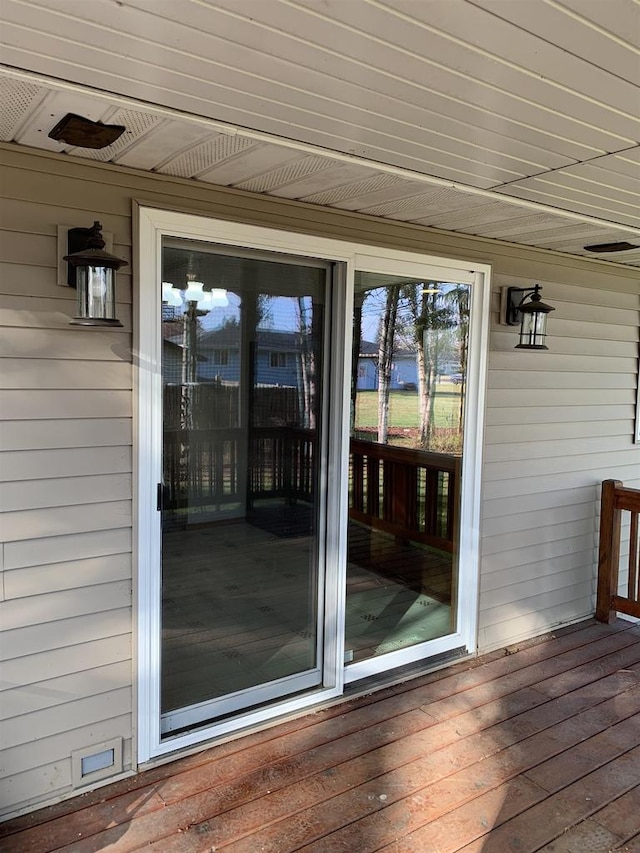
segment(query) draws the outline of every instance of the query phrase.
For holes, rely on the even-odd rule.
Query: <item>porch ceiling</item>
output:
[[[640,245],[640,4],[632,0],[240,0],[3,0],[0,140],[26,146],[428,226],[640,266],[640,250],[604,255],[585,252],[584,245],[625,240]],[[48,131],[69,111],[128,129],[116,143],[100,151],[72,148],[47,138]]]

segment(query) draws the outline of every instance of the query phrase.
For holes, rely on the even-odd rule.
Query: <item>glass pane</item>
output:
[[[371,273],[356,273],[353,368],[351,392],[350,512],[348,543],[347,602],[345,659],[349,664],[401,649],[452,633],[456,628],[457,531],[462,448],[469,312],[469,286],[463,284],[403,278]]]
[[[230,695],[236,697],[225,713],[301,689],[297,675],[319,671],[320,638],[317,623],[320,541],[318,487],[322,389],[323,312],[327,267],[208,252],[206,245],[171,239],[163,247],[163,405],[164,409],[162,547],[162,709],[164,713]]]

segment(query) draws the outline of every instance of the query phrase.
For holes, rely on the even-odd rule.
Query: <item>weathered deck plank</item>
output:
[[[0,846],[5,853],[79,853],[151,851],[155,853],[348,853],[455,853],[503,853],[511,850],[554,853],[634,848],[640,836],[640,628],[620,621],[610,626],[586,623],[546,638],[414,679],[249,735],[0,826]]]

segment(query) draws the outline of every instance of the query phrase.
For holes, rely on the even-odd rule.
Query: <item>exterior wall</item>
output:
[[[359,359],[358,366],[357,390],[376,390],[378,383],[378,374],[376,362],[371,357],[366,359]]]
[[[392,377],[391,389],[402,389],[407,384],[413,384],[417,387],[418,378],[417,361],[416,355],[413,354],[409,355],[396,355],[393,360]]]
[[[297,368],[299,361],[299,355],[294,352],[289,351],[285,352],[277,350],[267,349],[263,350],[259,349],[257,355],[256,380],[257,384],[296,387],[298,378]],[[284,356],[284,366],[272,366],[271,358],[271,354],[277,352],[281,357]]]
[[[257,353],[256,374],[256,381],[258,385],[295,387],[297,382],[297,374],[298,354],[294,352],[263,348],[259,348]],[[198,376],[202,379],[219,379],[224,382],[238,383],[240,372],[240,353],[238,348],[228,348],[228,361],[226,365],[216,364],[214,357],[215,349],[202,347],[201,351],[207,360],[198,365]],[[271,352],[281,353],[284,357],[284,365],[280,367],[271,366]]]
[[[201,380],[218,380],[238,383],[240,372],[240,353],[238,348],[203,348],[200,351],[206,360],[198,365],[198,378]],[[216,363],[215,356],[217,350],[226,350],[227,354],[227,364]]]
[[[298,384],[299,346],[296,334],[281,331],[259,332],[257,340],[256,374],[255,381],[260,385],[286,386],[293,387]],[[203,335],[198,341],[198,351],[202,359],[198,366],[198,377],[204,380],[219,379],[224,382],[238,383],[240,375],[241,361],[239,343],[239,333],[235,336],[226,334],[224,328],[221,333],[215,332]],[[272,366],[272,353],[283,362],[280,366]],[[221,361],[220,353],[226,354],[226,364]],[[221,339],[216,341],[219,334]]]
[[[4,746],[0,801],[10,813],[72,793],[71,752],[122,737],[125,770],[132,768],[132,658],[131,654],[132,520],[132,287],[129,273],[118,275],[120,330],[85,329],[67,325],[74,310],[72,291],[57,285],[57,225],[83,225],[98,217],[114,237],[113,252],[131,261],[133,201],[273,227],[494,264],[494,294],[485,444],[481,580],[480,651],[516,641],[593,613],[599,482],[611,476],[640,487],[640,449],[632,443],[640,316],[639,276],[633,270],[563,256],[222,189],[2,146],[4,202],[0,208],[0,297],[2,533],[1,561]],[[544,285],[544,298],[558,308],[550,321],[550,352],[516,352],[514,331],[498,324],[498,289],[503,285],[529,285],[536,280]]]

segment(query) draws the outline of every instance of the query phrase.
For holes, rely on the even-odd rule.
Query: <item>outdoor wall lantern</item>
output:
[[[115,299],[115,285],[116,271],[129,263],[103,250],[105,243],[102,236],[102,225],[96,220],[91,228],[69,228],[68,237],[69,254],[63,257],[70,264],[68,283],[76,288],[77,296],[77,316],[69,322],[73,325],[121,327],[122,323],[116,318]]]
[[[532,288],[521,288],[511,287],[507,288],[506,299],[505,324],[510,325],[520,325],[520,331],[519,342],[515,348],[532,350],[547,350],[548,348],[545,343],[547,315],[556,308],[542,302],[540,294],[541,286],[537,284]]]

